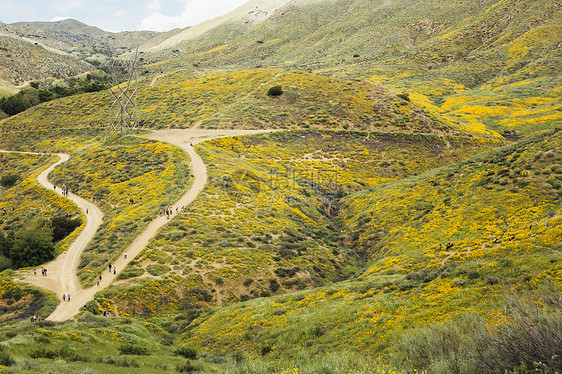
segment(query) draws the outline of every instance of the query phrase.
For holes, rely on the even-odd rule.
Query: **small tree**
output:
[[[1,185],[6,188],[13,186],[18,180],[19,178],[20,177],[16,174],[10,174],[3,176],[0,180],[0,185]]]
[[[22,267],[35,266],[50,260],[54,258],[54,246],[52,240],[53,235],[51,227],[44,226],[43,227],[32,229],[22,231],[16,234],[12,248],[10,250],[10,258],[16,267]]]
[[[270,87],[267,93],[268,96],[273,97],[281,96],[284,92],[282,89],[283,88],[279,85],[271,87]]]

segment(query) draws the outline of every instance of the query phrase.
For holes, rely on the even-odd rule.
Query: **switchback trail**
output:
[[[86,289],[82,287],[76,274],[81,253],[93,237],[103,218],[103,213],[94,205],[72,194],[68,195],[84,212],[88,209],[86,226],[68,250],[51,263],[44,265],[48,270],[48,277],[29,274],[23,280],[30,283],[54,291],[60,298],[64,294],[71,294],[71,301],[62,301],[47,319],[55,321],[65,321],[73,318],[86,303],[94,299],[96,293],[110,286],[129,262],[133,260],[146,246],[150,240],[156,235],[157,231],[169,221],[166,216],[159,216],[149,223],[145,230],[135,238],[131,244],[123,251],[127,253],[127,259],[123,254],[113,264],[117,270],[116,274],[106,272],[102,272],[102,281],[98,284]],[[192,187],[173,205],[174,210],[185,206],[193,201],[206,184],[207,178],[206,168],[202,160],[191,145],[208,139],[267,132],[272,130],[219,130],[188,129],[184,130],[163,130],[151,132],[143,137],[170,143],[183,149],[190,155],[193,178]],[[67,160],[69,155],[60,155],[61,159],[58,163],[53,164],[38,177],[40,183],[50,190],[54,186],[47,181],[47,175],[59,164]]]

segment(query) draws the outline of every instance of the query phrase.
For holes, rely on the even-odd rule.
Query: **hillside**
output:
[[[100,303],[117,308],[121,315],[170,315],[184,308],[204,307],[299,290],[342,280],[362,271],[364,259],[360,250],[349,251],[339,243],[341,226],[336,222],[340,197],[353,191],[410,175],[452,162],[498,145],[497,141],[476,140],[468,137],[444,137],[429,135],[378,134],[305,130],[248,137],[228,138],[206,142],[196,148],[208,166],[209,183],[195,203],[182,212],[151,242],[147,248],[125,271],[120,278],[126,280],[99,296]]]
[[[190,372],[326,374],[469,373],[556,374],[562,370],[562,129],[561,73],[562,7],[556,0],[409,1],[405,0],[253,0],[229,14],[190,28],[162,33],[107,33],[75,21],[0,25],[0,77],[10,91],[26,80],[61,78],[87,71],[89,64],[75,61],[105,58],[108,46],[126,58],[138,43],[142,65],[138,85],[138,113],[141,130],[131,136],[105,137],[111,93],[106,90],[50,100],[0,121],[0,149],[70,153],[70,159],[50,173],[50,180],[97,204],[105,215],[102,225],[81,255],[75,278],[84,288],[92,286],[92,293],[67,308],[80,311],[70,322],[29,322],[29,316],[50,314],[58,301],[57,296],[21,282],[32,276],[15,250],[15,240],[47,232],[44,224],[57,215],[88,220],[68,199],[42,189],[35,178],[55,156],[0,153],[0,225],[0,281],[0,370],[73,373],[138,373]],[[167,223],[144,240],[125,263],[125,251],[156,219]],[[53,247],[56,254],[66,250],[80,227]],[[199,186],[190,203],[175,203],[192,186]],[[108,264],[120,263],[114,279],[107,276]],[[235,136],[242,129],[268,130],[259,134]],[[95,287],[102,274],[105,285]]]
[[[0,23],[0,87],[12,93],[16,91],[18,86],[23,86],[32,81],[63,79],[96,69],[91,63],[98,65],[104,62],[111,56],[116,57],[159,35],[159,32],[145,31],[110,33],[72,19],[53,22],[21,22],[10,24]]]
[[[408,97],[398,95],[378,85],[299,71],[289,71],[273,69],[256,69],[227,73],[198,74],[204,77],[186,76],[182,73],[171,73],[156,77],[151,81],[143,79],[139,85],[138,114],[140,125],[146,128],[188,128],[192,127],[211,128],[320,128],[412,133],[472,135],[490,137],[500,137],[497,133],[480,126],[468,126],[433,115],[410,103]],[[1,132],[6,133],[25,130],[43,130],[61,128],[80,128],[98,126],[107,122],[110,102],[109,93],[103,92],[79,95],[44,103],[0,122]],[[279,96],[271,96],[266,93],[273,86],[280,86],[284,92]]]
[[[16,37],[0,34],[0,86],[13,89],[17,86],[24,85],[34,80],[38,80],[50,78],[64,78],[76,75],[91,70],[93,66],[75,59],[69,56],[48,50],[38,45]]]
[[[347,196],[340,211],[344,231],[341,244],[357,252],[361,247],[369,253],[368,270],[352,280],[293,294],[255,300],[214,309],[211,313],[204,313],[188,327],[184,337],[193,344],[212,351],[229,352],[240,349],[246,352],[259,352],[265,345],[270,348],[272,357],[289,357],[301,350],[316,352],[341,351],[343,346],[369,356],[388,351],[417,328],[453,320],[475,312],[494,325],[510,319],[503,309],[504,296],[513,293],[530,294],[534,291],[556,290],[562,285],[560,249],[561,225],[560,185],[561,137],[558,131],[472,158],[465,162],[385,184]],[[445,248],[448,242],[454,242],[453,248]]]
[[[553,0],[492,0],[475,2],[455,1],[445,5],[423,0],[413,2],[397,0],[384,2],[359,1],[292,2],[278,6],[267,18],[258,22],[247,22],[241,14],[236,14],[201,35],[175,34],[174,43],[167,51],[158,49],[155,56],[150,56],[150,49],[146,49],[144,57],[147,61],[163,61],[158,65],[208,68],[245,69],[264,66],[327,72],[332,75],[370,79],[403,91],[412,90],[414,100],[428,109],[445,112],[450,119],[468,124],[483,124],[497,131],[516,130],[528,133],[539,127],[546,128],[560,120],[560,104],[557,98],[560,85],[560,43],[562,28],[558,21],[562,16],[560,7]],[[177,40],[181,35],[184,39],[181,44]],[[516,112],[515,118],[506,114]]]

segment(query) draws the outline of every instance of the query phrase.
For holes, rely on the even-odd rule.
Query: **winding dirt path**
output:
[[[116,274],[105,272],[101,274],[102,279],[98,285],[85,289],[81,285],[76,273],[82,251],[92,239],[103,219],[103,213],[93,204],[71,193],[68,197],[79,206],[86,216],[87,222],[83,230],[66,252],[44,266],[48,271],[48,277],[28,273],[22,280],[55,292],[62,299],[62,294],[71,295],[71,301],[61,301],[57,307],[47,319],[55,321],[65,321],[73,318],[86,303],[94,299],[95,294],[114,283],[119,274],[146,246],[160,228],[170,221],[164,216],[160,216],[154,219],[141,234],[136,237],[114,264],[117,270]],[[194,179],[191,188],[172,206],[180,208],[192,202],[202,190],[207,180],[207,173],[206,168],[202,160],[191,145],[206,140],[215,138],[268,132],[272,130],[218,130],[189,129],[185,130],[168,130],[154,131],[143,137],[170,143],[183,149],[190,155],[193,177]],[[47,180],[48,174],[57,166],[68,159],[69,155],[59,154],[60,160],[51,166],[38,176],[39,182],[48,189],[53,189],[53,185]],[[124,253],[128,253],[126,259]]]
[[[47,272],[47,276],[42,276],[39,270],[35,276],[32,271],[27,271],[23,276],[22,281],[41,287],[54,292],[61,298],[63,294],[73,294],[80,288],[80,284],[76,274],[76,270],[78,266],[81,254],[96,233],[103,220],[103,212],[94,204],[70,192],[67,197],[71,200],[81,209],[86,218],[86,223],[80,233],[65,252],[59,255],[55,260],[43,265]],[[37,178],[39,182],[43,187],[61,194],[63,189],[59,188],[55,189],[53,184],[48,181],[48,176],[55,168],[69,159],[69,154],[53,154],[58,156],[59,160],[43,171]],[[12,151],[0,151],[7,153],[36,154],[49,154],[47,153],[21,152]]]

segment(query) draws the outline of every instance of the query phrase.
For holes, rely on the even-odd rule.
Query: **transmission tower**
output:
[[[136,129],[138,125],[137,106],[138,80],[138,71],[139,65],[137,61],[138,49],[133,60],[119,60],[111,59],[106,66],[115,84],[110,90],[111,94],[111,103],[109,117],[109,121],[106,130],[105,138],[115,135],[126,135]]]

